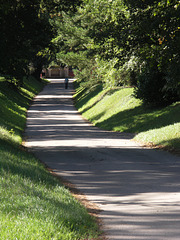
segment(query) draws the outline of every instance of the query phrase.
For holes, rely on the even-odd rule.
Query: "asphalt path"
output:
[[[87,199],[96,204],[102,210],[99,216],[102,220],[104,224],[104,229],[108,239],[112,240],[116,239],[121,240],[127,239],[148,240],[180,240],[180,159],[179,157],[163,151],[143,147],[132,140],[132,135],[101,130],[93,126],[82,118],[73,105],[72,97],[73,89],[71,80],[68,89],[64,89],[64,79],[52,79],[50,83],[44,89],[34,100],[28,112],[27,125],[25,133],[27,137],[26,145],[34,152],[36,156],[51,168],[58,175],[66,179],[76,185],[79,190],[86,195]]]

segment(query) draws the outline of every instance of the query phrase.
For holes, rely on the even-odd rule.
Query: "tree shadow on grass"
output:
[[[16,131],[23,131],[23,130],[25,123],[25,119],[26,109],[28,108],[30,101],[31,100],[29,95],[25,92],[14,88],[9,86],[7,82],[0,82],[0,87],[2,95],[0,97],[0,120],[1,124],[10,130],[12,128]]]
[[[77,234],[86,234],[86,227],[96,230],[95,225],[90,219],[91,218],[80,204],[76,201],[70,200],[68,192],[64,188],[61,182],[56,178],[50,174],[44,166],[44,164],[38,163],[38,161],[33,155],[14,146],[7,142],[0,142],[0,173],[3,180],[3,176],[8,181],[8,185],[4,182],[2,182],[2,188],[7,187],[6,196],[1,196],[1,202],[3,206],[2,213],[11,217],[13,216],[13,222],[18,218],[18,220],[23,222],[22,216],[26,216],[32,219],[38,218],[39,223],[47,219],[47,211],[50,219],[51,217],[52,211],[56,212],[53,217],[57,227],[54,227],[53,232],[61,225],[66,228],[69,233],[73,232]],[[61,186],[61,191],[59,187],[58,188],[58,192],[56,192],[56,197],[53,196],[56,186]],[[39,213],[39,209],[45,212],[45,214]],[[27,201],[20,200],[18,198],[26,199]],[[16,181],[16,187],[14,187],[14,181]],[[8,195],[10,200],[5,199]],[[44,191],[50,192],[47,195]],[[51,195],[51,189],[52,191],[52,198]],[[15,227],[14,231],[16,231]]]
[[[25,107],[27,108],[30,100],[30,96],[25,92],[20,89],[18,89],[10,85],[6,82],[0,82],[0,86],[1,92],[4,96],[3,98],[7,100],[8,102],[12,102],[11,106],[12,105],[13,107],[15,102],[18,106]]]
[[[82,114],[98,104],[104,97],[112,95],[116,92],[120,90],[120,88],[116,88],[114,89],[110,89],[106,91],[103,92],[96,100],[96,101],[81,111]],[[97,91],[94,91],[89,94],[89,97],[87,94],[83,99],[83,103],[82,107],[85,104],[91,99],[95,96],[99,94],[102,90],[103,89],[101,85],[97,87]]]
[[[165,148],[166,150],[166,148],[173,153],[178,154],[180,157],[180,138],[174,138],[172,139],[168,139],[160,142],[157,144],[161,146],[165,146]],[[167,146],[168,144],[168,147],[166,147]]]
[[[82,96],[81,99],[76,98],[78,99],[78,103],[76,104],[77,108],[79,108],[83,107],[84,103],[85,104],[91,99],[97,95],[102,91],[102,85],[99,85],[94,91],[90,92],[87,94],[82,95]],[[89,106],[82,111],[80,112],[83,113],[87,111],[98,103],[102,98],[102,97],[100,98]],[[82,92],[80,93],[82,94]]]
[[[109,118],[103,121],[96,124],[97,127],[103,128],[107,130],[112,130],[130,132],[135,133],[139,133],[143,131],[147,131],[151,129],[159,128],[176,123],[180,118],[179,107],[178,105],[176,106],[171,106],[164,108],[151,110],[153,109],[145,109],[144,106],[139,106],[132,109],[126,110],[123,111],[115,114]],[[92,121],[97,120],[92,118]]]
[[[35,183],[37,183],[41,181],[45,183],[46,184],[50,184],[54,186],[58,184],[53,181],[52,182],[52,177],[49,177],[47,171],[42,167],[38,166],[37,161],[33,155],[29,153],[24,150],[21,150],[18,144],[16,145],[11,143],[7,141],[0,141],[1,146],[0,147],[0,154],[1,158],[0,161],[1,169],[10,173],[14,175],[18,175],[22,177],[27,179],[28,178]]]

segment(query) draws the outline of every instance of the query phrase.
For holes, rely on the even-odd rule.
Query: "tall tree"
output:
[[[144,1],[144,3],[137,1],[136,3],[126,0],[131,14],[129,20],[130,24],[131,36],[129,37],[131,46],[131,52],[138,57],[142,66],[140,75],[138,88],[136,90],[136,96],[140,98],[147,103],[152,103],[157,105],[170,103],[179,99],[180,95],[180,43],[180,2],[175,0],[148,1]]]
[[[64,10],[69,11],[69,10],[74,11],[76,4],[80,2],[79,0],[67,2],[63,0],[56,0],[52,1],[48,0],[33,0],[30,2],[27,0],[10,0],[8,1],[0,0],[0,29],[1,33],[0,44],[0,74],[7,74],[15,77],[19,79],[28,72],[28,64],[33,63],[35,67],[40,68],[45,59],[45,55],[39,53],[48,51],[44,49],[50,48],[51,42],[54,35],[55,30],[51,24],[51,18],[53,14],[56,14],[60,11]]]
[[[127,69],[130,77],[132,77],[139,82],[140,86],[139,91],[146,91],[140,97],[141,93],[136,95],[145,101],[148,99],[143,97],[149,95],[148,103],[155,100],[157,104],[162,102],[166,103],[174,101],[178,99],[180,94],[180,86],[179,82],[180,70],[179,64],[180,54],[180,4],[178,0],[173,0],[149,1],[151,0],[140,1],[124,0],[125,6],[123,6],[121,1],[108,1],[109,11],[102,4],[103,0],[99,0],[100,7],[93,8],[89,8],[89,14],[92,19],[90,33],[95,42],[98,46],[97,50],[102,57],[108,60],[109,59],[118,58],[117,67]],[[159,89],[156,93],[157,98],[154,97],[154,91],[159,85]],[[151,84],[152,79],[156,79],[155,83]],[[96,16],[96,15],[100,16],[99,21]],[[146,89],[144,83],[148,83]],[[85,1],[90,3],[95,1]],[[145,78],[151,74],[153,76]],[[151,91],[149,91],[149,86],[151,86]],[[104,12],[104,18],[102,17]],[[153,90],[152,86],[155,86]]]

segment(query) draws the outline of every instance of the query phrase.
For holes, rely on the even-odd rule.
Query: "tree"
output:
[[[55,36],[56,30],[53,26],[51,18],[53,14],[56,14],[63,10],[70,11],[74,11],[76,4],[81,2],[79,0],[67,2],[63,0],[56,0],[52,1],[48,0],[33,0],[30,2],[27,0],[13,0],[5,1],[1,0],[0,9],[0,29],[1,33],[0,46],[0,73],[3,74],[10,75],[18,79],[22,79],[24,74],[28,74],[28,67],[30,63],[34,65],[35,69],[39,72],[42,65],[46,59],[44,52],[48,49],[52,49],[51,39]]]
[[[76,75],[81,81],[86,82],[87,85],[91,86],[99,81],[103,81],[106,86],[113,86],[119,84],[118,73],[117,75],[118,69],[114,68],[117,62],[117,57],[111,54],[112,58],[111,61],[102,59],[108,51],[109,53],[117,50],[111,46],[108,49],[103,37],[105,36],[104,34],[102,38],[105,43],[103,45],[100,39],[100,35],[98,35],[99,25],[101,29],[105,22],[108,22],[107,16],[110,15],[114,19],[116,15],[117,7],[121,8],[121,1],[114,2],[112,7],[112,2],[105,2],[101,0],[95,2],[93,1],[84,1],[84,5],[78,8],[78,12],[73,15],[62,14],[62,19],[57,19],[56,23],[58,28],[58,36],[54,39],[54,43],[59,47],[59,52],[57,55],[57,60],[64,63],[76,67],[81,71],[76,70]],[[110,46],[110,42],[108,39],[109,35],[107,33],[107,40]],[[108,26],[111,27],[114,23],[108,23]],[[106,53],[104,50],[106,46]],[[96,35],[97,37],[97,42],[96,39]],[[110,10],[115,9],[112,11]]]
[[[118,59],[116,66],[121,69],[125,69],[134,82],[138,81],[140,83],[136,87],[146,92],[141,95],[143,95],[149,92],[146,88],[142,88],[143,82],[152,81],[151,77],[144,79],[143,78],[146,74],[150,74],[154,70],[153,77],[157,76],[156,82],[160,80],[162,84],[154,84],[154,88],[161,86],[159,90],[162,94],[162,100],[155,103],[158,104],[167,104],[176,100],[179,99],[180,93],[179,85],[180,69],[179,67],[180,47],[180,5],[179,1],[172,0],[151,1],[150,0],[142,1],[125,0],[125,6],[122,5],[121,1],[117,1],[114,9],[114,1],[109,3],[109,10],[108,12],[104,6],[99,13],[97,8],[96,13],[100,15],[100,22],[95,18],[91,23],[90,33],[95,42],[98,47],[96,49],[103,58],[109,60],[114,58]],[[95,16],[94,12],[94,8],[92,8],[90,16]],[[154,101],[156,99],[152,98],[148,102]],[[131,60],[136,59],[136,64]],[[152,93],[155,89],[151,88]],[[103,1],[99,0],[98,2],[102,3]],[[103,12],[104,14],[104,18],[102,18]],[[140,94],[135,95],[140,97]],[[137,94],[138,89],[136,89]]]
[[[146,1],[143,3],[138,1],[135,3],[131,1],[127,1],[131,14],[129,19],[131,35],[128,39],[130,44],[131,53],[138,57],[141,67],[138,79],[138,85],[136,91],[135,89],[136,96],[143,100],[145,103],[159,105],[169,104],[170,103],[176,101],[180,98],[180,70],[179,66],[180,52],[180,30],[179,26],[180,22],[180,5],[179,1],[173,1],[153,1],[152,2]],[[155,91],[159,96],[154,96]]]
[[[179,82],[180,70],[179,64],[180,54],[180,3],[176,0],[169,0],[153,1],[147,0],[143,1],[121,0],[113,1],[95,0],[84,0],[82,5],[78,9],[77,13],[71,15],[63,13],[60,18],[55,20],[58,31],[58,35],[53,41],[59,50],[56,56],[59,62],[76,67],[81,71],[77,71],[77,75],[81,81],[85,82],[90,85],[95,84],[99,81],[102,81],[105,87],[110,87],[127,84],[136,86],[135,95],[148,104],[168,104],[180,98]],[[158,97],[154,97],[155,91],[161,100],[160,102]]]

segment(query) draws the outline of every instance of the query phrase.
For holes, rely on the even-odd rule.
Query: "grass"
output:
[[[45,168],[33,155],[26,151],[21,147],[22,139],[22,135],[26,122],[26,112],[33,96],[41,90],[45,83],[40,83],[34,79],[28,80],[26,78],[24,87],[18,90],[9,84],[5,80],[0,81],[0,203],[0,240],[15,239],[21,240],[30,239],[28,240],[36,239],[41,240],[60,239],[64,240],[73,239],[95,239],[98,235],[98,229],[94,218],[90,216],[84,206],[82,206],[60,182],[60,181],[49,173]]]
[[[101,85],[91,92],[86,92],[80,87],[76,88],[76,93],[74,97],[75,98],[76,106],[83,116],[94,124],[94,125],[106,130],[124,132],[135,133],[135,139],[144,143],[165,147],[169,149],[180,150],[180,102],[177,102],[169,106],[162,108],[156,109],[148,108],[143,105],[141,101],[133,97],[133,88],[123,88],[107,89],[103,90]]]

